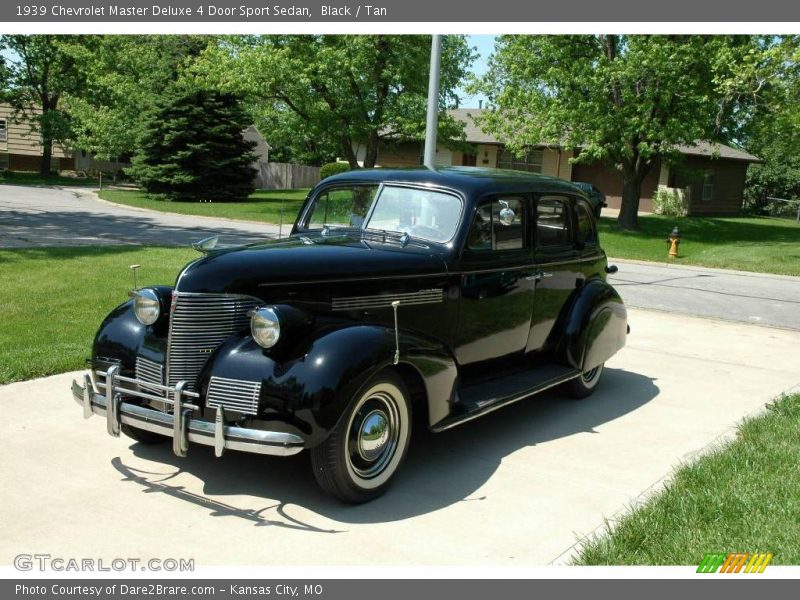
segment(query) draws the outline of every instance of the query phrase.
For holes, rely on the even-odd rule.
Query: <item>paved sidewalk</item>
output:
[[[797,332],[631,309],[629,344],[611,360],[596,395],[584,401],[568,401],[554,392],[524,401],[439,435],[420,430],[414,432],[410,453],[393,488],[384,497],[363,506],[346,506],[324,497],[314,482],[307,453],[288,458],[270,458],[231,452],[217,460],[209,448],[192,446],[186,459],[175,458],[169,445],[147,446],[107,436],[102,418],[83,420],[80,407],[70,398],[69,385],[74,373],[0,387],[0,446],[4,484],[0,489],[0,564],[9,564],[16,553],[46,552],[54,556],[109,558],[118,556],[195,558],[197,565],[406,565],[410,564],[527,565],[566,561],[576,540],[591,532],[663,480],[673,468],[731,432],[743,416],[759,411],[777,394],[800,384],[800,347]]]
[[[278,237],[278,227],[273,225],[158,212],[119,205],[98,200],[91,190],[79,188],[64,188],[0,185],[0,248],[13,248],[47,246],[104,245],[173,245],[184,246],[213,235],[220,235],[220,245],[229,245],[261,240],[267,237]],[[284,235],[290,230],[290,225],[283,228]]]

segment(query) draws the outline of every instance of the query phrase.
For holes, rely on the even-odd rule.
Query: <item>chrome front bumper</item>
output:
[[[199,398],[199,394],[184,389],[186,382],[180,382],[173,387],[138,381],[118,374],[119,367],[113,366],[106,371],[97,374],[105,377],[105,383],[98,383],[98,387],[105,388],[105,394],[96,393],[90,376],[85,374],[83,387],[75,380],[72,384],[72,393],[74,398],[83,408],[84,419],[94,414],[106,417],[108,434],[119,437],[122,424],[173,438],[173,452],[182,458],[188,454],[189,441],[214,447],[216,456],[221,456],[226,449],[237,450],[253,453],[281,456],[293,455],[302,451],[304,443],[302,438],[294,434],[244,428],[225,424],[224,408],[217,407],[215,422],[191,418],[191,412],[200,408],[190,402]],[[123,395],[157,400],[173,406],[173,413],[168,413],[123,401]],[[165,398],[143,391],[142,387],[149,390],[156,389],[165,392]],[[132,388],[123,384],[133,384]]]

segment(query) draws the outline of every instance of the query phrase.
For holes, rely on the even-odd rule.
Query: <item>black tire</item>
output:
[[[162,443],[168,439],[167,437],[153,432],[132,427],[126,424],[121,424],[120,429],[125,435],[140,443],[147,445],[152,445]]]
[[[594,392],[598,385],[604,368],[604,363],[583,373],[579,377],[569,380],[564,386],[567,393],[574,399],[582,399],[588,397]]]
[[[409,445],[412,419],[411,399],[403,380],[391,371],[384,371],[368,381],[354,399],[346,413],[325,441],[311,450],[312,466],[317,482],[329,494],[347,503],[362,503],[374,499],[385,492],[402,463]]]

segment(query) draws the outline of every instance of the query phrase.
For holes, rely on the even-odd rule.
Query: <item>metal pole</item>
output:
[[[426,131],[424,157],[424,165],[429,168],[435,168],[435,161],[438,126],[438,105],[440,70],[440,64],[442,35],[433,35],[432,40],[429,78]]]

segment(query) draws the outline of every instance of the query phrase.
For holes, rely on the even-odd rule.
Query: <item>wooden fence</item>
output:
[[[289,189],[314,187],[320,180],[320,167],[283,163],[269,163],[259,162],[255,183],[256,189]]]

